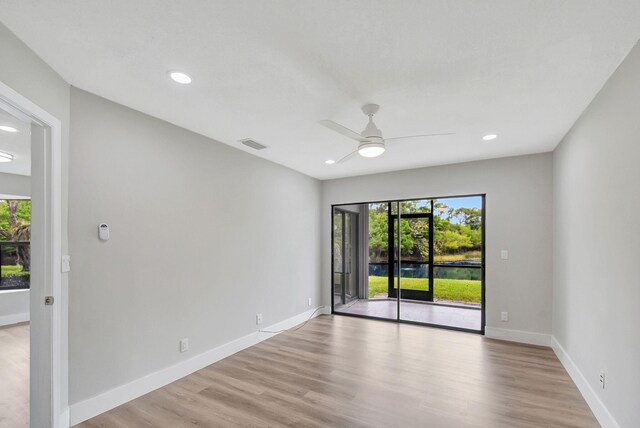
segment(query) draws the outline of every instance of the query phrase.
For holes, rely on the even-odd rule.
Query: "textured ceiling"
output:
[[[173,0],[53,1],[3,0],[0,20],[73,85],[318,178],[331,178],[553,150],[640,36],[640,1],[609,2],[585,0],[489,1],[317,1],[177,1]],[[327,166],[324,160],[340,158],[356,148],[356,143],[317,125],[320,119],[331,119],[360,132],[367,122],[359,107],[368,101],[382,105],[375,121],[386,137],[453,131],[457,135],[389,144],[387,152],[376,160],[355,157],[345,164]],[[194,77],[193,85],[181,86],[167,79],[168,70],[183,70]],[[249,137],[269,147],[259,153],[240,145],[236,140]],[[481,142],[481,136],[492,131],[500,137],[492,143]]]

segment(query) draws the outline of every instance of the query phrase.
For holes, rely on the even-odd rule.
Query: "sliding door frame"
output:
[[[333,309],[335,296],[334,283],[335,279],[334,258],[335,256],[333,242],[334,244],[334,214],[340,213],[342,225],[341,238],[341,244],[342,264],[341,277],[342,289],[341,294],[342,304],[348,304],[347,292],[346,274],[356,275],[356,281],[360,281],[360,270],[359,266],[360,260],[359,254],[360,236],[359,230],[360,224],[360,214],[337,207],[332,210],[332,274],[332,307]],[[347,270],[346,246],[347,240],[351,238],[347,236],[347,216],[352,216],[352,219],[355,219],[355,224],[350,220],[349,233],[353,234],[354,226],[357,237],[355,255],[352,253],[350,263],[355,256],[357,269],[353,269],[353,265]],[[359,297],[359,284],[356,284],[355,297],[351,295],[351,300]]]
[[[485,335],[486,313],[486,193],[478,193],[476,194],[468,194],[444,196],[433,196],[371,201],[354,202],[335,204],[331,204],[331,314],[377,320],[397,323],[401,323],[418,325],[472,333]],[[399,203],[408,201],[423,200],[429,200],[431,201],[441,199],[463,198],[465,197],[481,197],[482,204],[481,209],[482,220],[481,225],[481,234],[482,240],[481,253],[481,263],[479,267],[472,267],[481,270],[481,326],[479,330],[429,323],[425,323],[400,319],[400,312],[397,313],[396,319],[385,318],[356,314],[335,311],[334,292],[334,215],[335,210],[347,205],[380,204],[386,203],[390,211],[393,203]],[[433,261],[434,254],[430,253],[429,258],[431,263],[429,265],[430,276],[429,280],[430,288],[433,293],[433,275],[435,268]],[[433,238],[433,202],[431,202],[430,237],[431,241]],[[396,257],[389,252],[388,259],[392,261]],[[398,284],[399,291],[398,304],[399,305],[401,293],[401,285]],[[389,229],[393,234],[393,224],[390,224]],[[397,217],[401,219],[403,214],[398,213]],[[389,278],[393,279],[393,275],[389,275]],[[388,265],[392,268],[392,262]],[[400,263],[398,266],[400,272]]]
[[[434,249],[433,238],[433,216],[430,211],[429,213],[414,213],[404,214],[400,213],[400,220],[407,219],[428,219],[429,223],[429,258],[427,262],[428,266],[428,274],[429,290],[425,292],[428,298],[424,301],[433,302],[433,255]],[[396,262],[394,253],[394,258],[389,258],[388,265],[388,293],[389,297],[398,298],[402,298],[402,289],[400,288],[396,291],[394,284],[394,275],[392,274],[395,269]],[[388,243],[389,253],[395,251],[395,247],[398,246],[400,259],[401,241],[395,242],[394,236],[395,234],[395,226],[399,215],[388,213],[389,231]],[[399,278],[401,278],[401,266],[399,260],[398,265]],[[433,200],[430,201],[431,211],[433,208]],[[400,231],[400,221],[398,221],[398,227]]]

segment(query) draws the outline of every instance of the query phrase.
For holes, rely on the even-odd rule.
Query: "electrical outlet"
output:
[[[262,313],[258,313],[257,315],[256,313],[256,324],[259,325],[263,322],[263,315]]]
[[[506,312],[501,312],[501,321],[506,322],[508,321],[508,312],[504,311]]]
[[[501,259],[503,260],[507,260],[509,257],[508,250],[501,250]]]
[[[605,372],[603,371],[601,371],[599,375],[599,380],[602,389],[605,389]]]
[[[185,352],[189,350],[189,343],[188,338],[185,338],[180,340],[180,351],[181,353]]]
[[[308,299],[308,306],[311,307],[312,305],[312,299],[310,296]]]

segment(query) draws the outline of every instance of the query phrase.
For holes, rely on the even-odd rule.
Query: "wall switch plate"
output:
[[[61,271],[62,273],[66,273],[70,271],[70,263],[71,259],[69,255],[64,255],[62,256],[61,265]]]
[[[312,299],[310,296],[308,299],[308,306],[311,307],[312,303]]]
[[[189,343],[188,338],[185,338],[180,340],[180,353],[185,352],[189,350]]]
[[[258,313],[257,315],[256,313],[256,324],[259,325],[263,322],[263,315],[262,313]]]
[[[599,380],[602,389],[605,389],[605,372],[603,371],[601,371],[599,375]]]
[[[507,260],[508,258],[508,250],[501,250],[501,259],[503,260]]]
[[[508,321],[508,312],[504,311],[505,312],[501,312],[501,321],[506,322]]]

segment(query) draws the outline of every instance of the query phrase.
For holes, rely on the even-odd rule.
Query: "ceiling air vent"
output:
[[[251,139],[241,139],[243,140],[239,140],[243,145],[247,146],[256,150],[261,150],[267,148],[267,147]]]

